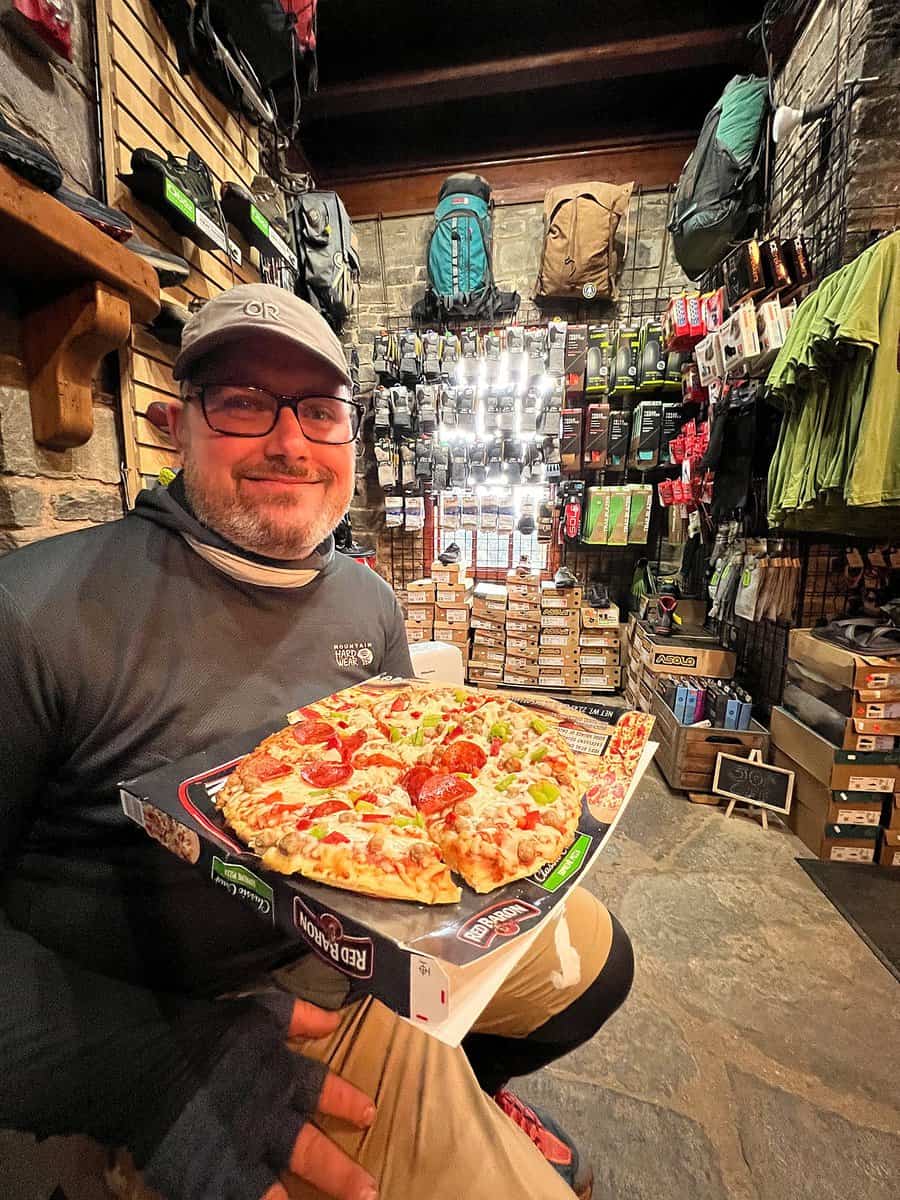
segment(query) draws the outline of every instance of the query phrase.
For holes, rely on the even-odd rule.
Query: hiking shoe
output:
[[[459,545],[455,542],[451,542],[438,556],[438,561],[445,565],[454,565],[460,561],[461,549]]]
[[[160,311],[151,323],[147,325],[147,331],[159,341],[165,344],[180,348],[182,331],[184,326],[191,314],[187,308],[179,303],[162,298]]]
[[[567,590],[575,587],[578,582],[577,578],[567,566],[563,565],[557,571],[554,577],[554,585],[559,590]]]
[[[580,1200],[590,1200],[593,1187],[593,1173],[589,1165],[582,1158],[576,1145],[553,1119],[540,1110],[526,1104],[507,1088],[502,1088],[492,1097],[502,1111],[532,1140],[547,1161],[552,1166]]]
[[[277,198],[268,194],[252,193],[241,184],[228,180],[221,186],[221,205],[224,216],[245,238],[249,244],[264,254],[272,255],[273,245],[269,237],[256,222],[251,214],[251,206],[255,207],[285,243],[290,239],[287,223],[279,210]]]
[[[180,256],[146,243],[133,236],[125,243],[126,248],[141,257],[156,271],[160,287],[164,288],[178,285],[184,282],[190,273],[190,264]]]
[[[89,196],[78,193],[61,185],[54,193],[55,198],[99,229],[108,236],[119,242],[126,242],[133,235],[133,227],[129,218],[117,210],[112,208]]]
[[[48,192],[54,192],[61,186],[63,177],[62,170],[56,157],[36,141],[19,132],[0,113],[0,161],[6,164],[20,175]]]
[[[167,180],[178,187],[225,237],[224,225],[210,170],[197,153],[191,149],[185,159],[170,154],[165,159],[149,148],[139,147],[131,153],[132,174],[120,176],[137,198],[157,210],[179,234],[187,237],[201,247],[209,250],[220,249],[216,241],[201,230],[193,218],[168,197]]]
[[[598,582],[594,582],[589,585],[586,597],[586,602],[587,606],[595,609],[602,610],[609,608],[611,604],[608,588],[605,584]]]
[[[531,570],[528,555],[522,554],[515,569],[515,574],[520,577],[527,577],[531,575]]]

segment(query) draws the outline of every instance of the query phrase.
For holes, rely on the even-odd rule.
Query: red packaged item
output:
[[[680,351],[689,350],[707,333],[702,312],[702,299],[699,292],[690,292],[671,298],[663,316],[662,324],[664,341],[667,349]]]
[[[674,480],[663,480],[658,485],[658,494],[661,505],[668,507],[675,503],[673,493]]]
[[[679,434],[676,438],[669,442],[669,446],[670,456],[673,463],[680,464],[684,461],[685,453],[685,439],[683,434]]]
[[[703,318],[708,333],[720,328],[726,319],[727,305],[724,287],[719,287],[715,291],[705,294],[702,299],[703,307]]]
[[[708,396],[708,390],[700,382],[699,370],[696,362],[692,361],[682,366],[682,394],[684,403],[696,403],[701,404],[705,402]]]

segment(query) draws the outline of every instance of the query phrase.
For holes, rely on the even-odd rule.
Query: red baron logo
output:
[[[531,903],[520,900],[505,902],[499,902],[470,918],[456,935],[459,939],[485,949],[491,946],[494,940],[499,937],[512,937],[518,934],[523,923],[541,915],[541,910]]]
[[[318,956],[347,975],[363,979],[372,977],[374,960],[374,945],[371,938],[351,937],[345,933],[339,917],[327,911],[316,913],[301,900],[299,896],[294,896],[294,924]]]

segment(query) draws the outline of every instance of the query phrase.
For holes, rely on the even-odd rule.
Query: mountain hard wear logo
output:
[[[334,643],[333,649],[335,662],[338,667],[370,667],[374,662],[374,649],[371,642]]]
[[[541,909],[526,901],[517,900],[506,902],[500,902],[482,911],[469,919],[456,935],[459,939],[470,943],[480,948],[488,948],[497,938],[514,937],[520,932],[522,924],[541,915]]]

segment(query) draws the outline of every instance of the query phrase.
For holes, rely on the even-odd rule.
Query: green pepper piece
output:
[[[425,821],[423,816],[421,812],[417,812],[415,819],[415,823],[419,828],[425,828]]]
[[[312,827],[309,831],[311,835],[318,840],[320,840],[327,836],[327,828],[317,825]]]
[[[356,811],[362,813],[370,813],[379,811],[377,806],[368,801],[360,799],[355,804]]]
[[[411,744],[415,746],[423,746],[425,743],[424,729],[420,726],[415,732],[411,740]]]
[[[517,777],[515,774],[509,774],[495,784],[495,790],[505,792],[515,781]]]
[[[489,736],[492,738],[498,738],[505,741],[508,737],[510,733],[510,729],[507,723],[501,722],[496,722],[490,727]]]
[[[427,714],[423,717],[422,724],[422,728],[436,728],[440,723],[440,714]]]
[[[414,824],[415,822],[414,818],[401,816],[396,816],[392,818],[392,825],[402,828]]]
[[[467,698],[467,694],[465,690],[457,688],[454,692],[455,698],[458,703],[463,703]]]
[[[534,763],[540,763],[546,755],[548,751],[546,746],[541,746],[532,751],[529,755],[529,762]]]
[[[548,723],[538,716],[534,716],[531,721],[530,726],[533,731],[539,735],[545,733],[550,727]]]
[[[395,726],[389,726],[390,732],[390,739],[391,743],[398,743],[403,737],[401,729]]]
[[[548,780],[543,780],[529,786],[528,791],[537,804],[541,806],[545,806],[550,804],[557,800],[561,794],[559,787],[555,784]]]

